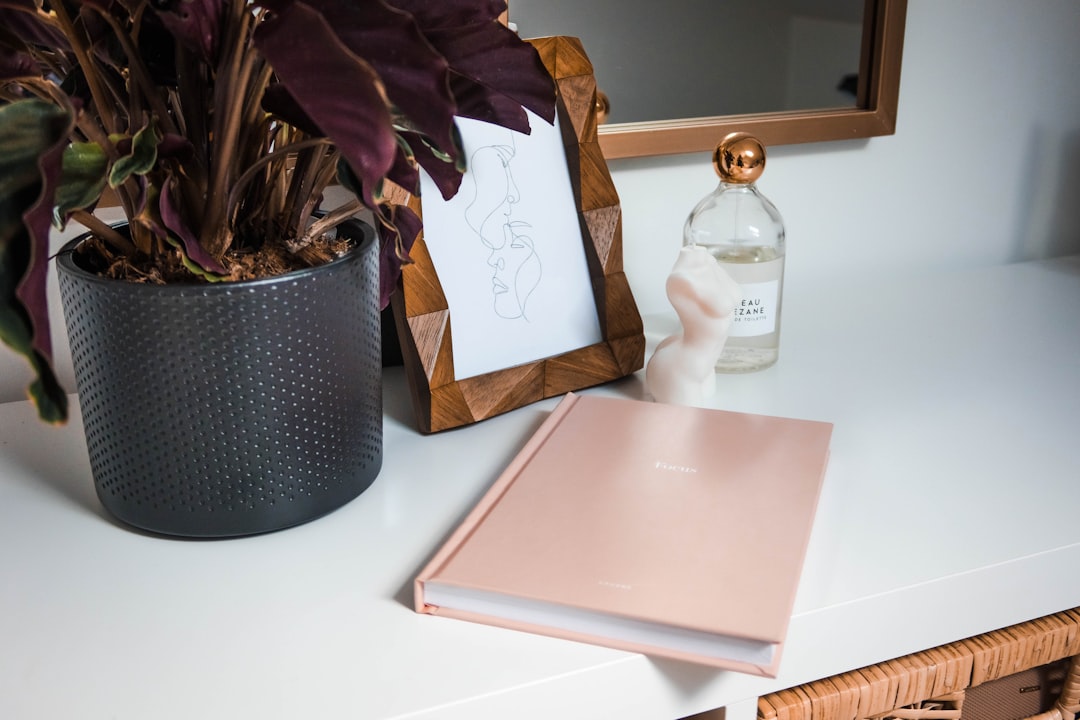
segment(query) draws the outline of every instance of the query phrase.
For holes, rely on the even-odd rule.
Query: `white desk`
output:
[[[825,288],[791,278],[786,294],[784,342],[780,364],[760,374],[723,377],[715,405],[738,410],[829,420],[835,423],[833,453],[779,679],[773,681],[413,613],[410,578],[553,406],[554,399],[460,430],[425,438],[415,432],[401,370],[387,372],[385,467],[371,490],[330,517],[280,533],[232,541],[179,541],[150,537],[118,527],[104,515],[93,494],[78,416],[64,429],[40,425],[27,402],[0,405],[0,718],[97,719],[462,718],[663,720],[726,705],[731,717],[748,717],[759,694],[1080,605],[1080,263],[1076,259],[915,278],[911,282]],[[640,374],[594,392],[644,396]]]

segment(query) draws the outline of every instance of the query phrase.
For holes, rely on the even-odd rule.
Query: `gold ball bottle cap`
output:
[[[724,183],[748,184],[755,182],[764,171],[766,159],[765,147],[756,137],[744,132],[734,132],[724,137],[717,145],[713,155],[714,169]]]

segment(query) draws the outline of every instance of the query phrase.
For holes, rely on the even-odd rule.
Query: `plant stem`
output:
[[[62,3],[54,3],[52,9],[58,23],[64,34],[68,39],[77,61],[82,70],[94,103],[105,127],[105,131],[109,133],[117,132],[118,119],[112,111],[113,106],[109,101],[110,93],[107,92],[95,63],[83,41],[84,35],[76,30],[66,9]]]
[[[107,224],[91,213],[81,209],[73,211],[72,218],[83,225],[93,234],[110,245],[121,254],[130,257],[136,254],[136,249],[132,242]]]
[[[113,30],[123,49],[128,62],[128,68],[132,79],[141,91],[140,93],[131,92],[132,97],[143,97],[148,101],[152,115],[156,118],[165,132],[174,133],[178,132],[171,116],[158,93],[157,87],[150,77],[143,61],[141,52],[134,44],[128,32],[121,28],[114,17],[108,13],[100,13],[105,20]],[[128,123],[133,123],[138,121],[137,117],[133,114]],[[127,130],[134,134],[134,127]]]
[[[240,199],[240,195],[259,170],[275,160],[305,148],[321,145],[330,145],[331,141],[326,138],[311,138],[268,153],[262,156],[245,171],[235,182],[229,193],[226,210],[228,216],[232,217],[236,205]]]
[[[217,110],[214,120],[213,141],[215,145],[213,156],[219,160],[212,168],[207,195],[207,203],[199,236],[204,249],[216,258],[222,258],[230,240],[230,229],[227,222],[226,204],[229,193],[230,177],[235,170],[233,162],[239,140],[246,94],[236,90],[246,88],[254,68],[256,54],[247,41],[251,17],[244,2],[229,3],[233,15],[224,21],[224,27],[235,29],[235,34],[222,38],[222,67],[218,70],[214,106]]]
[[[336,162],[315,162],[314,167],[315,173],[308,187],[307,200],[303,205],[302,212],[302,221],[305,222],[314,212],[322,200],[323,192],[336,175]],[[338,156],[336,151],[329,155],[335,158]]]
[[[350,217],[363,208],[364,204],[358,199],[354,199],[329,212],[322,217],[315,220],[308,228],[304,235],[303,244],[305,245]]]

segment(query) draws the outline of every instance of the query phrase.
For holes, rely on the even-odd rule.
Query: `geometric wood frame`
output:
[[[597,137],[596,86],[591,65],[579,40],[567,36],[531,40],[556,84],[559,116],[570,176],[603,341],[576,350],[461,380],[455,380],[452,351],[452,319],[442,287],[421,233],[410,250],[411,263],[403,266],[399,286],[392,298],[394,316],[419,430],[430,433],[470,424],[537,401],[629,375],[643,366],[645,343],[642,322],[622,267],[621,206]],[[420,214],[419,198],[409,197],[409,206]]]

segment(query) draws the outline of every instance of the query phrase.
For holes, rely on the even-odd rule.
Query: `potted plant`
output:
[[[506,3],[496,0],[0,0],[0,339],[27,358],[37,376],[28,391],[44,420],[66,420],[66,397],[51,369],[46,287],[49,229],[76,220],[90,232],[59,255],[61,288],[95,483],[104,505],[124,521],[159,532],[192,535],[241,535],[300,523],[333,509],[366,489],[382,463],[378,320],[421,223],[415,214],[384,199],[391,184],[418,193],[418,167],[430,174],[446,198],[455,193],[465,168],[454,117],[468,116],[528,132],[525,107],[550,121],[554,115],[554,86],[534,49],[498,21]],[[110,228],[92,213],[105,194],[122,206],[127,223]],[[331,183],[346,188],[349,199],[337,207],[319,208]],[[366,207],[379,237],[351,218]]]

